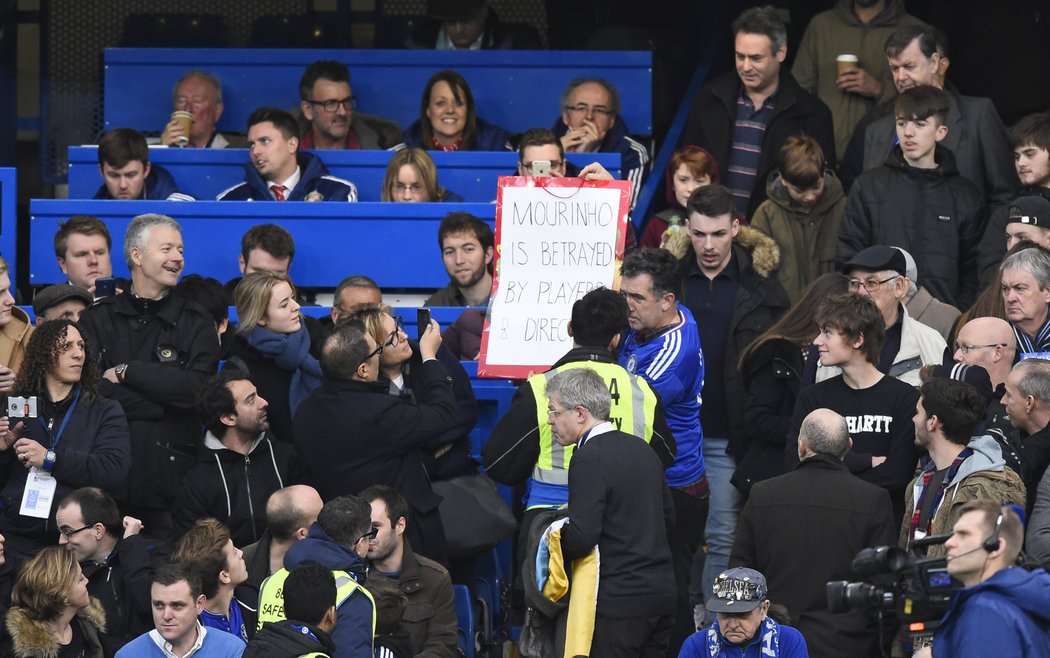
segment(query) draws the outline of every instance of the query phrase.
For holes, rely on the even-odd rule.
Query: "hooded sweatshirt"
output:
[[[197,463],[186,474],[174,506],[173,519],[175,535],[179,536],[191,528],[198,518],[214,517],[228,526],[235,546],[245,546],[260,540],[267,526],[265,511],[268,497],[278,489],[302,482],[302,472],[294,449],[290,444],[277,441],[267,432],[261,433],[251,445],[247,455],[229,449],[209,431],[197,453]]]
[[[1011,567],[998,572],[982,583],[953,592],[948,609],[934,635],[933,658],[986,658],[990,656],[1009,656],[1013,658],[1030,658],[1050,656],[1050,633],[1045,629],[1050,628],[1050,574],[1041,569],[1030,572],[1020,567]]]
[[[836,260],[837,241],[847,200],[840,182],[830,169],[824,176],[824,192],[812,207],[803,206],[792,199],[779,174],[774,171],[767,183],[768,199],[759,206],[751,220],[751,226],[772,238],[780,248],[780,262],[777,276],[792,302],[797,302],[806,286],[823,274],[837,271]]]
[[[994,438],[988,435],[972,437],[968,445],[974,452],[962,462],[956,475],[948,485],[933,517],[929,534],[936,535],[950,532],[959,515],[962,506],[977,499],[994,500],[1004,504],[1025,505],[1025,486],[1015,471],[1006,467],[1000,446]],[[914,479],[906,490],[905,509],[899,545],[906,548],[910,538],[910,525],[911,517],[922,490],[922,474]],[[928,547],[927,557],[938,557],[946,553],[942,544]]]

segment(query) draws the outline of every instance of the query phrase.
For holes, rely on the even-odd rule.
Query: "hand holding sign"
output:
[[[581,171],[581,178],[500,177],[496,216],[496,267],[489,316],[483,332],[479,376],[518,377],[545,370],[573,346],[567,330],[573,303],[591,290],[600,287],[616,288],[629,208],[630,182],[616,181],[599,165],[593,164]]]

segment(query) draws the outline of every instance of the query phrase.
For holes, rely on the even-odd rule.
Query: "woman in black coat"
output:
[[[267,415],[271,432],[279,441],[291,443],[294,439],[291,419],[299,403],[321,383],[321,372],[318,360],[322,331],[318,321],[300,313],[294,285],[286,274],[266,271],[248,273],[237,286],[234,298],[238,316],[236,339],[227,362],[246,372],[262,397],[268,402]]]
[[[96,388],[100,379],[97,362],[85,356],[90,353],[89,337],[75,323],[61,318],[43,323],[37,328],[27,345],[26,358],[15,381],[9,403],[21,398],[15,405],[17,413],[0,418],[0,475],[5,483],[1,493],[0,531],[6,538],[6,553],[26,560],[44,546],[58,543],[58,534],[54,516],[58,502],[75,489],[92,485],[115,495],[122,494],[131,468],[130,438],[125,414],[117,402],[98,396]],[[30,497],[26,495],[27,511],[19,513],[31,472],[48,472],[55,486],[50,504],[40,504],[29,510]]]
[[[740,358],[739,367],[748,395],[745,422],[747,448],[732,478],[732,483],[746,496],[754,483],[785,473],[784,457],[785,441],[794,439],[788,435],[806,356],[818,331],[813,319],[817,305],[831,295],[847,292],[848,279],[839,273],[827,273],[816,279],[804,290],[799,299],[778,321],[745,349]]]

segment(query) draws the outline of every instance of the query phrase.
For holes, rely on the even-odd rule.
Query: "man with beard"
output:
[[[453,588],[447,570],[437,562],[415,554],[404,534],[408,521],[408,507],[404,498],[393,488],[383,485],[374,485],[361,492],[360,497],[370,503],[372,528],[376,535],[369,540],[367,557],[371,565],[368,581],[384,577],[393,581],[406,598],[406,605],[401,624],[410,636],[413,656],[430,658],[457,656],[457,623]]]
[[[494,252],[494,235],[487,223],[469,213],[453,211],[444,218],[439,227],[438,238],[444,264],[451,280],[446,288],[437,291],[426,300],[424,306],[487,306],[492,285],[490,267]]]
[[[300,107],[308,126],[300,141],[300,146],[305,149],[388,149],[401,141],[401,131],[395,124],[385,119],[356,112],[356,99],[352,94],[349,69],[343,64],[332,60],[322,60],[311,63],[305,70],[300,82]]]
[[[267,417],[268,403],[259,393],[247,374],[236,369],[225,369],[205,382],[199,402],[199,412],[206,429],[202,447],[198,452],[198,463],[185,475],[173,514],[175,534],[179,535],[189,530],[197,519],[210,517],[218,519],[228,527],[235,545],[243,546],[260,540],[267,527],[265,512],[270,495],[284,487],[299,482],[300,471],[293,447],[288,443],[275,440],[270,432]]]

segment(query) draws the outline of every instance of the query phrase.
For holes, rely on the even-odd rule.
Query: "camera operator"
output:
[[[934,635],[932,653],[928,647],[917,653],[916,657],[953,658],[982,658],[995,655],[1015,657],[1050,656],[1050,636],[1045,629],[1050,625],[1050,574],[1041,569],[1030,572],[1014,565],[1020,553],[1023,537],[1022,521],[1012,506],[1001,507],[996,501],[982,500],[971,502],[964,506],[945,545],[949,573],[964,584],[964,588],[953,591],[948,609]]]

